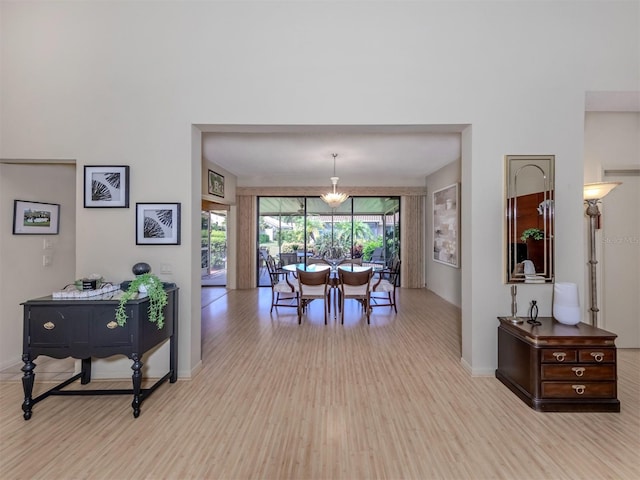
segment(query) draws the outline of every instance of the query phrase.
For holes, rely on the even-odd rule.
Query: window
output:
[[[400,242],[399,225],[400,201],[399,197],[351,197],[338,208],[333,210],[318,197],[258,197],[258,244],[261,251],[272,256],[278,261],[285,263],[305,263],[308,258],[323,257],[330,247],[339,248],[346,258],[362,258],[364,263],[370,262],[387,263],[399,253]],[[269,279],[261,265],[261,255],[258,255],[258,286],[269,286]]]

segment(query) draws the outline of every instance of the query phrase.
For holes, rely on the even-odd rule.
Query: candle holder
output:
[[[511,285],[511,316],[506,318],[509,322],[516,324],[523,324],[523,319],[517,316],[517,298],[516,300],[517,292],[517,285]]]

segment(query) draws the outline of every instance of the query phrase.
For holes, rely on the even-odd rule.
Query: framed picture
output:
[[[136,203],[136,245],[180,245],[180,203]]]
[[[40,235],[55,235],[59,233],[60,204],[57,204],[14,200],[14,209],[13,234]]]
[[[84,166],[84,208],[129,208],[129,166],[96,166]]]
[[[216,173],[208,169],[208,193],[214,195],[221,197],[224,197],[224,176]]]
[[[459,236],[459,208],[458,184],[457,183],[433,192],[433,260],[454,267],[459,267],[459,246],[458,242]]]

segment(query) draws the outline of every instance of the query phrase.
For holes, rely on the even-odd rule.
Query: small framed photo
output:
[[[84,208],[129,208],[129,166],[95,166],[84,166]]]
[[[14,200],[14,211],[13,234],[40,235],[55,235],[59,233],[60,204],[24,201],[22,200]]]
[[[224,197],[224,176],[214,172],[212,170],[208,170],[208,193],[214,195],[221,197]]]
[[[180,203],[136,203],[136,245],[180,245]]]

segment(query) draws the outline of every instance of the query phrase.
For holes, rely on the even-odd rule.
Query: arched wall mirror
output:
[[[506,283],[548,283],[554,280],[554,155],[507,155],[505,159],[506,169],[506,243],[505,247],[506,269]]]

